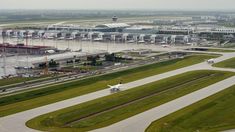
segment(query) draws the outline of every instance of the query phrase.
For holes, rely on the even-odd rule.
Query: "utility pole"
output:
[[[48,75],[49,67],[48,58],[46,54],[45,58],[45,62],[44,75]]]
[[[29,62],[28,49],[29,51],[28,47],[29,49],[28,44],[28,32],[27,30],[25,36],[26,34],[26,48],[27,62],[27,74],[29,74]]]
[[[3,58],[3,62],[4,66],[3,64],[4,72],[5,77],[7,75],[6,64],[6,47],[4,46]]]
[[[4,76],[8,75],[7,74],[6,65],[6,50],[5,39],[5,35],[6,34],[2,35],[2,39],[3,49],[2,53],[3,59],[3,66]]]

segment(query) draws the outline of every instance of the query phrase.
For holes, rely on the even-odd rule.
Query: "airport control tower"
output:
[[[112,19],[113,22],[117,22],[118,18],[117,16],[113,16]]]

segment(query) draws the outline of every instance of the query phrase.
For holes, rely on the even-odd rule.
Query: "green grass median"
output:
[[[210,58],[214,58],[218,56],[213,55],[209,55],[203,54],[205,55],[195,55],[186,57],[183,59],[177,59],[153,64],[136,68],[123,71],[86,79],[73,82],[69,83],[65,83],[60,85],[52,86],[45,88],[28,92],[0,98],[0,117],[8,115],[27,110],[41,106],[71,98],[75,97],[100,90],[107,88],[107,84],[113,85],[119,83],[120,80],[123,80],[123,83],[125,83],[133,81],[154,75],[159,74],[173,70],[174,70],[195,64],[202,62]]]
[[[228,130],[233,129],[235,129],[235,104],[234,106],[235,98],[235,86],[233,86],[225,90],[196,103],[183,109],[178,111],[163,118],[152,123],[146,130],[146,132],[199,132],[215,132]]]
[[[49,76],[42,76],[40,77],[17,77],[2,79],[0,79],[0,87],[3,86],[9,85],[13,85],[18,83],[22,83],[27,81],[31,81],[39,79],[41,80],[42,79],[47,77]]]
[[[225,49],[209,49],[206,51],[211,52],[222,52],[226,53],[235,52],[234,48],[233,50]]]
[[[213,66],[217,67],[226,68],[235,68],[235,57],[230,59],[214,64]]]
[[[44,131],[87,131],[107,126],[127,118],[155,107],[172,100],[215,83],[219,81],[223,80],[234,75],[234,73],[229,72],[215,71],[211,71],[203,70],[201,71],[195,71],[189,72],[175,76],[155,82],[138,87],[125,91],[115,94],[104,97],[84,103],[54,112],[44,115],[38,117],[31,120],[27,122],[27,126],[36,129]]]

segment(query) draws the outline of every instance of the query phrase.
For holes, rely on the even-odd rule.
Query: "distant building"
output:
[[[168,42],[168,38],[171,36],[168,35],[158,35],[155,37],[155,41],[158,43],[162,42],[166,42],[167,43]]]
[[[189,42],[190,38],[189,36],[185,35],[177,35],[172,38],[173,39],[173,43],[178,44],[184,44]]]
[[[0,44],[0,49],[5,49],[5,52],[8,53],[12,53],[23,54],[38,55],[44,54],[47,52],[45,51],[52,50],[57,50],[57,49],[52,47],[46,46],[27,46],[23,44],[11,45],[13,44]]]
[[[105,24],[97,25],[96,28],[97,28],[101,31],[106,32],[122,32],[123,30],[124,29],[129,27],[131,26],[125,23],[112,23],[110,24]]]
[[[26,59],[19,60],[19,62],[18,62],[20,67],[25,66],[26,64],[30,65],[30,67],[36,68],[40,67],[40,65],[45,63],[47,59],[47,61],[53,60],[58,63],[61,64],[65,64],[69,61],[73,61],[72,62],[76,59],[77,59],[81,60],[86,61],[88,56],[95,56],[99,55],[100,57],[104,57],[107,52],[103,51],[97,51],[92,53],[80,52],[67,52],[60,54],[58,54],[48,55],[46,59],[42,56],[38,57],[29,58],[29,60],[24,60]],[[30,64],[29,64],[26,62],[30,62]]]
[[[129,33],[144,34],[154,34],[158,33],[158,30],[153,28],[154,27],[148,27],[138,26],[140,27],[134,26],[136,27],[131,27],[123,29],[123,33]]]
[[[112,19],[113,22],[117,22],[118,21],[118,17],[117,16],[113,16]]]
[[[162,34],[166,34],[181,35],[188,35],[193,33],[193,29],[191,28],[186,27],[182,27],[178,26],[180,27],[167,27],[159,28],[159,32],[157,33]]]
[[[235,28],[215,28],[210,30],[204,31],[200,31],[198,34],[200,38],[211,40],[229,40],[233,39],[233,38],[235,35]]]
[[[202,20],[201,16],[195,16],[193,17],[192,18],[193,21],[198,21]]]

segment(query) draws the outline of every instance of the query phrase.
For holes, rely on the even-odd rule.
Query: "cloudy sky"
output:
[[[0,0],[0,9],[108,9],[106,10],[113,9],[117,10],[122,9],[139,9],[160,10],[213,10],[235,10],[235,0]]]

